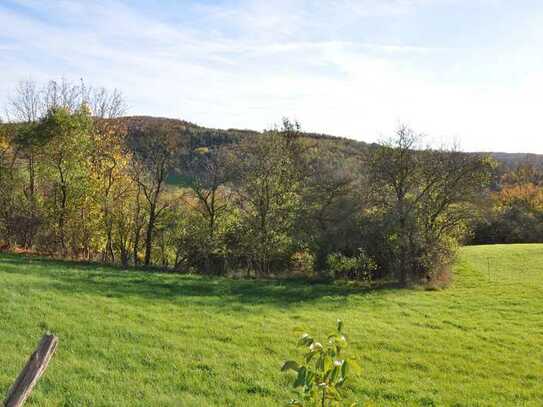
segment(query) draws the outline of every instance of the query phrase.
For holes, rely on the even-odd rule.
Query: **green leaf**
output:
[[[300,337],[300,338],[298,342],[298,346],[302,345],[304,346],[308,346],[312,344],[314,340],[313,339],[309,334],[305,333]]]
[[[305,354],[304,359],[306,363],[309,363],[313,357],[318,353],[316,352],[309,352]]]
[[[283,372],[290,370],[294,370],[294,371],[298,372],[299,368],[300,368],[297,362],[292,360],[290,361],[286,361],[283,365],[281,369]]]
[[[313,342],[310,346],[310,351],[315,352],[319,352],[323,350],[323,345],[318,342]]]
[[[298,374],[296,379],[294,383],[294,386],[295,388],[304,385],[304,384],[306,380],[306,369],[305,367],[301,367],[298,371]]]
[[[340,373],[340,366],[338,366],[336,365],[331,371],[330,377],[330,381],[334,383],[337,381]]]
[[[347,376],[349,369],[349,362],[345,360],[342,365],[341,368],[341,375],[344,380]]]
[[[337,331],[340,333],[342,331],[343,325],[343,321],[339,319],[337,319]]]
[[[332,358],[328,355],[325,355],[323,359],[324,359],[324,361],[323,370],[326,372],[330,371],[333,367],[333,362]]]
[[[315,368],[321,372],[324,372],[324,365],[325,367],[324,357],[322,354],[318,359],[315,366],[317,367]]]
[[[307,371],[306,374],[306,384],[308,387],[312,387],[313,385],[313,383],[316,377],[315,373],[311,372],[312,371]]]

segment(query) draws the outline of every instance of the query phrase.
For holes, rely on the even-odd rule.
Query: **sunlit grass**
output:
[[[44,406],[101,406],[124,405],[149,406],[273,406],[282,405],[293,396],[289,377],[279,371],[283,360],[298,355],[294,330],[302,327],[318,337],[333,329],[336,318],[343,319],[352,345],[349,351],[359,359],[364,374],[351,382],[347,389],[348,397],[382,406],[542,406],[543,401],[543,245],[514,245],[463,248],[452,287],[441,291],[382,289],[370,292],[348,286],[278,282],[238,281],[129,271],[3,255],[0,260],[0,389],[5,392],[45,331],[50,330],[60,336],[60,348],[47,373],[34,392],[29,404]]]

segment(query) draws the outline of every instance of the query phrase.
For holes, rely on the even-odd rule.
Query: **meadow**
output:
[[[33,406],[284,406],[295,394],[290,385],[293,376],[279,372],[283,361],[300,355],[296,347],[297,329],[322,337],[334,328],[337,317],[343,319],[350,342],[349,353],[358,359],[363,374],[351,380],[345,391],[349,400],[380,406],[543,406],[543,245],[466,246],[461,251],[454,270],[455,276],[450,288],[439,290],[385,288],[369,290],[344,283],[314,284],[292,281],[254,281],[143,272],[3,254],[0,258],[0,390],[4,395],[45,330],[60,336],[59,351],[27,404]]]

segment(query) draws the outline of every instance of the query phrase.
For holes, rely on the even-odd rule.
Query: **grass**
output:
[[[543,404],[543,245],[464,247],[457,264],[455,281],[449,289],[438,291],[383,289],[369,292],[344,285],[244,281],[122,271],[110,268],[2,255],[0,261],[0,393],[7,390],[45,330],[60,336],[60,349],[30,399],[29,406],[273,406],[282,405],[295,395],[289,386],[291,377],[278,371],[284,359],[299,355],[294,330],[299,327],[321,336],[334,328],[336,317],[344,320],[351,342],[350,352],[358,358],[364,374],[351,382],[346,391],[350,400],[370,401],[379,406],[539,406]]]

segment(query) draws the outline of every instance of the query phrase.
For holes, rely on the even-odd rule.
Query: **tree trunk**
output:
[[[151,257],[152,247],[153,234],[155,225],[155,207],[153,204],[150,209],[149,220],[147,227],[146,233],[145,246],[145,250],[144,265],[147,266],[150,264]]]
[[[138,256],[140,244],[140,237],[142,226],[142,222],[140,222],[140,216],[141,208],[140,199],[141,191],[141,187],[138,187],[136,198],[136,212],[134,216],[134,224],[133,245],[133,249],[134,265],[136,268],[139,264]]]
[[[408,278],[408,257],[407,234],[407,223],[405,214],[404,209],[404,204],[403,199],[400,199],[399,206],[399,221],[400,227],[399,233],[400,245],[399,249],[400,251],[399,255],[400,261],[400,284],[403,288],[407,286]]]
[[[34,156],[32,150],[29,154],[28,164],[29,180],[29,196],[28,198],[30,202],[30,216],[31,220],[30,225],[30,230],[27,231],[28,234],[26,238],[25,246],[28,250],[32,247],[34,234],[34,224],[36,210],[35,193],[35,175]]]
[[[66,193],[68,193],[65,179],[61,164],[58,164],[58,168],[60,177],[60,189],[61,193],[60,212],[58,222],[61,248],[63,257],[67,257],[67,248],[65,238],[65,222],[67,203],[68,198]]]
[[[109,222],[107,232],[107,239],[106,248],[107,252],[106,261],[108,262],[115,263],[115,255],[113,247],[112,226],[111,222]]]

